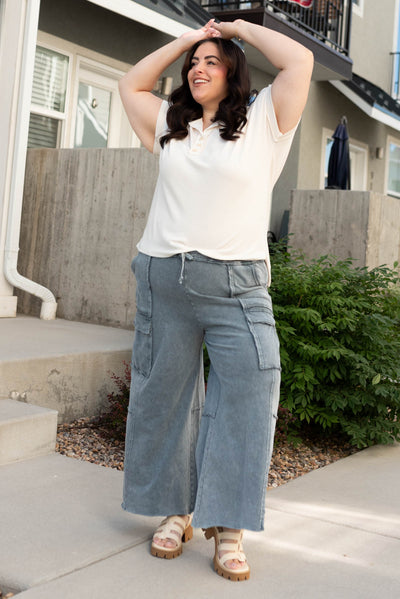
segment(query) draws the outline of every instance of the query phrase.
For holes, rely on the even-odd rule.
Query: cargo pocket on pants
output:
[[[145,254],[139,253],[132,262],[132,268],[137,282],[136,291],[136,313],[134,325],[135,331],[132,359],[132,368],[145,377],[149,377],[152,366],[152,295],[150,283],[150,271],[151,257]]]
[[[134,369],[145,377],[149,377],[152,366],[152,326],[151,319],[137,311],[135,319],[135,333],[133,346],[132,365]]]
[[[263,298],[256,298],[238,298],[244,312],[247,323],[255,344],[258,357],[259,367],[261,370],[272,369],[280,369],[279,339],[276,330],[274,317],[272,312]]]

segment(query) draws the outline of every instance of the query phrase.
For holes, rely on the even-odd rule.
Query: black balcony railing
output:
[[[351,19],[352,0],[314,0],[309,8],[302,7],[299,3],[286,0],[266,0],[255,2],[223,0],[201,0],[201,5],[212,13],[219,13],[223,11],[230,11],[235,12],[239,10],[260,11],[268,11],[275,16],[284,20],[311,35],[341,54],[348,55]]]

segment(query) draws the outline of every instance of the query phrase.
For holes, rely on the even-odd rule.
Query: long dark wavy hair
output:
[[[168,133],[160,138],[161,148],[172,139],[184,139],[188,134],[188,123],[201,117],[203,113],[202,106],[193,99],[189,86],[187,76],[191,67],[192,59],[198,47],[205,42],[213,42],[219,49],[222,60],[228,69],[227,76],[228,94],[220,103],[214,119],[220,123],[220,136],[226,140],[234,140],[238,138],[241,130],[247,122],[246,114],[250,99],[255,92],[250,90],[250,79],[247,61],[241,48],[232,41],[221,38],[210,38],[196,43],[188,52],[181,71],[182,81],[181,86],[174,90],[169,97],[170,106],[167,113]]]

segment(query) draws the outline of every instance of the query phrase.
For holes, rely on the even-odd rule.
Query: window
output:
[[[35,58],[28,142],[29,148],[95,148],[140,147],[140,141],[134,133],[123,109],[118,90],[118,81],[129,67],[124,63],[120,63],[107,56],[97,54],[91,50],[39,31]]]
[[[400,143],[397,143],[391,140],[388,145],[388,165],[387,188],[387,193],[396,197],[400,197]]]
[[[398,4],[397,6],[397,27],[395,27],[394,38],[394,51],[391,53],[393,61],[392,82],[392,96],[398,101],[400,97],[400,12]]]
[[[28,140],[28,147],[57,147],[60,143],[63,125],[65,118],[69,60],[68,56],[41,46],[37,46],[35,58],[31,106],[31,113]]]
[[[364,7],[364,0],[352,0],[352,2],[353,14],[363,17]]]
[[[32,113],[31,112],[29,125],[28,144],[28,148],[42,147],[55,148],[59,145],[60,131],[60,120],[38,114]]]

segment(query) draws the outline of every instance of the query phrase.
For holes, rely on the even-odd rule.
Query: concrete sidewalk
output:
[[[233,599],[240,597],[286,599],[398,599],[400,595],[400,445],[373,447],[303,476],[267,493],[266,530],[262,533],[245,533],[245,550],[252,569],[250,581],[234,584],[217,576],[212,569],[213,542],[207,542],[199,529],[178,560],[156,559],[149,554],[149,540],[159,519],[133,516],[120,510],[123,473],[55,454],[0,467],[0,589],[22,591],[17,597],[23,599],[96,599],[110,597],[122,599],[163,597],[167,599],[216,597]]]

